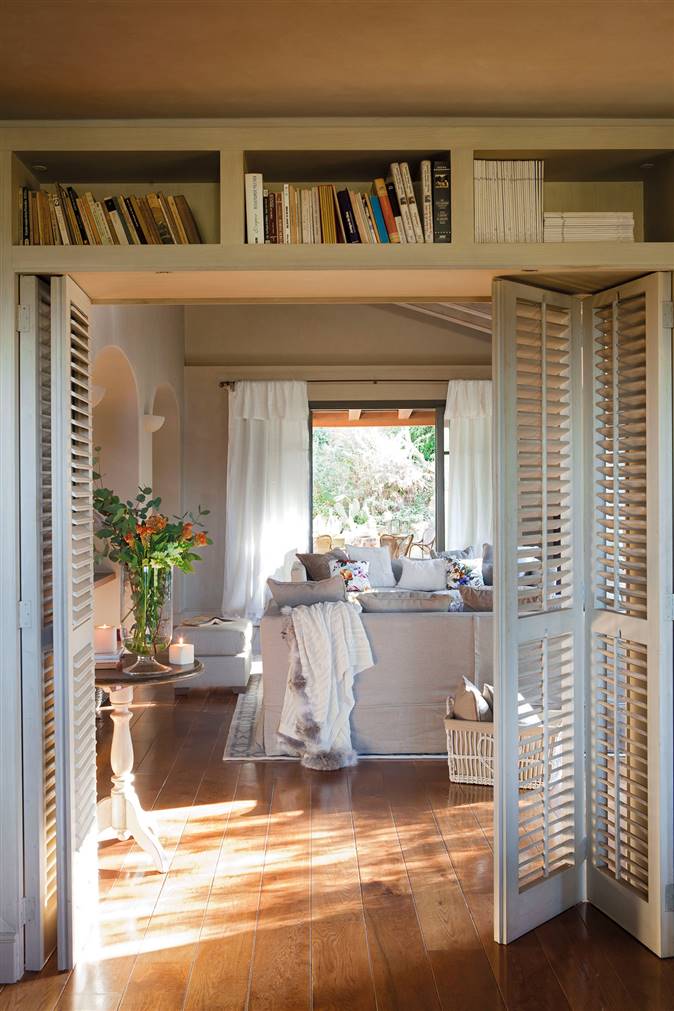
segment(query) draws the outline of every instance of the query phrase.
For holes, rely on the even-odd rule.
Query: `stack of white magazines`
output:
[[[475,241],[491,243],[543,242],[543,196],[544,164],[543,160],[474,160],[475,223]]]
[[[634,212],[546,212],[544,216],[544,242],[604,241],[611,242],[634,242]]]

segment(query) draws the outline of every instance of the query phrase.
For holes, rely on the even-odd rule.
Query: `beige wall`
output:
[[[443,399],[453,367],[481,366],[488,371],[492,360],[490,340],[449,331],[446,325],[390,305],[209,306],[185,307],[185,358],[184,508],[195,509],[198,504],[211,509],[208,527],[214,541],[198,568],[199,577],[184,580],[184,610],[217,613],[221,605],[224,567],[224,528],[226,490],[228,392],[218,384],[235,373],[238,378],[245,377],[247,368],[263,379],[282,374],[286,378],[332,378],[338,366],[340,382],[309,382],[309,397],[314,400]],[[350,375],[382,380],[376,383],[347,382]],[[412,384],[399,382],[413,375],[420,380]]]
[[[124,495],[132,495],[139,484],[153,484],[153,436],[143,428],[143,414],[152,413],[157,391],[171,389],[175,395],[178,409],[182,415],[184,380],[184,315],[182,307],[145,306],[113,306],[93,305],[92,310],[92,370],[94,383],[105,386],[108,392],[93,413],[95,439],[100,440],[103,475]],[[116,583],[109,583],[95,591],[95,624],[117,624],[119,620],[119,591]],[[178,473],[178,487],[182,482],[180,455],[178,451],[175,462]],[[124,452],[127,438],[128,433],[128,452]]]

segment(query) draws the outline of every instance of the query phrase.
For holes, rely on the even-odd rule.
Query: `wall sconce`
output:
[[[145,414],[143,417],[143,425],[145,431],[152,434],[158,431],[163,425],[166,417],[152,414]]]
[[[90,394],[92,409],[95,409],[100,404],[107,392],[107,388],[101,385],[92,384]]]

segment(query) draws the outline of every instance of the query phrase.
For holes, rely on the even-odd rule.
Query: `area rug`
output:
[[[262,672],[256,671],[251,673],[245,693],[239,694],[228,735],[222,761],[299,761],[299,758],[291,756],[265,755],[261,734],[258,730],[258,722],[261,718],[263,691]],[[360,754],[358,760],[416,760],[420,759],[441,760],[447,757],[441,754]]]

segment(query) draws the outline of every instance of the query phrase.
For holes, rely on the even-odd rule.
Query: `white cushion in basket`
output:
[[[455,719],[485,722],[493,722],[492,710],[486,699],[474,683],[464,676],[462,684],[454,697],[453,711],[452,715]]]

